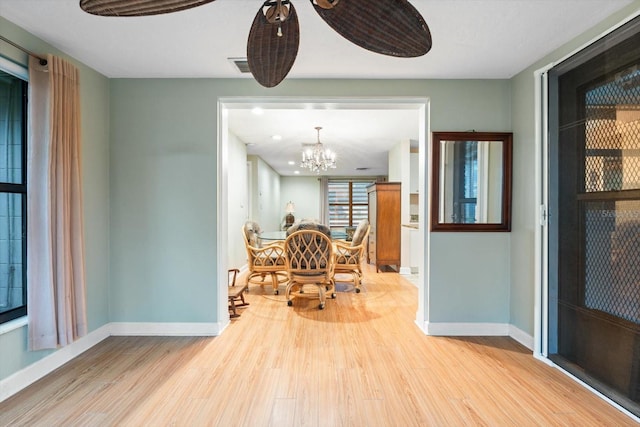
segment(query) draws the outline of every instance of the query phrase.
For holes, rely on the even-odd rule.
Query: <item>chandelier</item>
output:
[[[325,171],[330,168],[336,168],[336,153],[329,149],[325,149],[320,140],[319,134],[322,127],[314,127],[317,131],[317,143],[302,152],[302,160],[299,167],[310,169],[313,172],[320,173],[320,171]]]

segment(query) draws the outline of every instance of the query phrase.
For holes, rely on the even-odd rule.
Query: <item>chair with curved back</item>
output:
[[[361,264],[364,259],[366,251],[367,239],[369,233],[370,227],[368,220],[364,219],[358,225],[355,231],[351,242],[334,241],[334,255],[335,261],[334,270],[334,274],[351,274],[356,293],[360,293],[360,286],[363,275]]]
[[[268,274],[272,280],[273,291],[276,296],[279,293],[278,286],[287,281],[286,260],[282,242],[276,242],[266,245],[261,245],[259,238],[260,228],[258,224],[252,221],[247,221],[242,228],[247,255],[249,274],[247,278],[247,283],[256,283],[263,287],[265,278]],[[260,277],[260,282],[255,281],[256,277]]]
[[[294,305],[291,297],[320,298],[319,309],[324,310],[327,292],[332,298],[336,297],[335,288],[333,280],[333,248],[330,235],[316,229],[303,228],[290,233],[284,243],[287,265],[287,269],[289,281],[286,288],[285,294],[288,306]],[[306,291],[310,284],[317,287],[318,293]]]

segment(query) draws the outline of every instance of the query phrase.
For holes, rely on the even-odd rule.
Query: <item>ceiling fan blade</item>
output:
[[[273,87],[279,84],[286,76],[292,67],[297,55],[299,44],[299,26],[297,14],[293,5],[289,3],[288,15],[284,21],[275,24],[268,22],[261,6],[252,24],[247,44],[247,60],[249,68],[256,81],[266,87]],[[280,27],[281,35],[277,35]]]
[[[425,54],[432,48],[432,40],[429,28],[421,14],[406,0],[388,0],[378,1],[366,0],[318,1],[317,5],[314,0],[310,0],[317,12],[328,25],[345,38],[357,45],[371,51],[382,54],[399,57],[417,57]]]
[[[80,5],[81,9],[90,14],[102,16],[140,16],[155,15],[180,11],[209,3],[215,0],[80,0]]]

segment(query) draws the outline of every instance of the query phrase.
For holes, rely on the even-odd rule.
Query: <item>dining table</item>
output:
[[[264,231],[258,234],[259,238],[264,241],[284,241],[287,237],[286,230],[278,230],[274,231]],[[347,236],[346,232],[340,231],[335,231],[331,230],[331,240],[346,240]]]

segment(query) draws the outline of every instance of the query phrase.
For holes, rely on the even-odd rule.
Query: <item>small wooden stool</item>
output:
[[[229,304],[230,318],[235,318],[241,316],[236,312],[237,307],[242,307],[250,304],[244,300],[244,293],[248,287],[248,283],[245,282],[244,285],[240,285],[236,286],[236,279],[240,269],[229,269],[228,272],[229,281],[228,286],[228,294]],[[236,305],[236,301],[240,301],[242,302]]]

